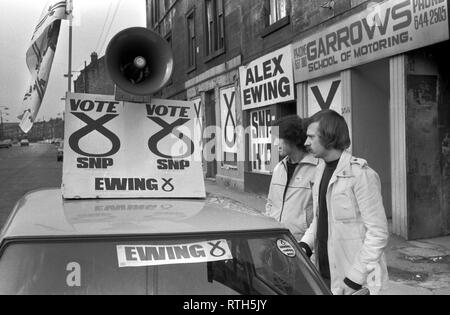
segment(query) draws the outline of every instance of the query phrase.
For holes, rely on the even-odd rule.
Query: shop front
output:
[[[297,93],[297,105],[302,116],[307,117],[323,109],[334,109],[345,117],[351,130],[353,154],[367,160],[370,166],[380,174],[383,198],[387,216],[392,219],[394,233],[408,239],[413,239],[446,235],[450,233],[449,172],[448,144],[449,132],[449,88],[448,73],[445,69],[445,55],[449,53],[448,2],[444,0],[434,1],[401,1],[387,0],[352,15],[293,44],[294,75]]]
[[[244,156],[242,124],[242,109],[238,89],[239,66],[241,65],[241,57],[238,56],[221,65],[211,69],[186,83],[188,99],[194,102],[197,116],[196,123],[196,134],[201,135],[195,138],[203,149],[203,170],[206,179],[212,180],[225,187],[229,187],[240,191],[244,191]]]

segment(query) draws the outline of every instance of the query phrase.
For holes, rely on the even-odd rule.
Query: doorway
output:
[[[407,97],[407,135],[408,157],[408,188],[409,232],[412,239],[436,237],[450,234],[450,108],[449,104],[450,96],[449,75],[447,69],[449,45],[448,41],[443,43],[417,50],[409,54],[408,58]]]
[[[390,110],[389,106],[390,98],[390,83],[389,60],[385,59],[354,68],[352,69],[352,101],[353,155],[360,158],[367,160],[369,166],[377,172],[381,180],[383,201],[388,219],[392,217],[392,199],[390,137]]]
[[[208,132],[206,135],[210,137],[204,139],[205,144],[209,143],[213,144],[210,149],[208,153],[207,170],[206,174],[206,178],[211,179],[216,179],[217,173],[216,140],[217,137],[216,132]],[[205,108],[206,128],[211,130],[217,126],[216,121],[216,107],[215,90],[212,90],[205,93]]]

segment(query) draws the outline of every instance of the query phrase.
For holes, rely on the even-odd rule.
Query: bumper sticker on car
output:
[[[294,248],[289,242],[280,239],[280,240],[277,241],[277,246],[280,251],[286,256],[292,258],[296,257],[296,253]]]
[[[167,265],[180,264],[189,264],[211,262],[233,259],[230,249],[226,240],[216,240],[190,244],[170,245],[118,245],[117,250],[119,268],[136,267],[141,267]]]

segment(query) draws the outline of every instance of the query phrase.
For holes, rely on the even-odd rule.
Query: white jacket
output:
[[[331,278],[331,289],[334,294],[342,293],[343,282],[345,278],[369,288],[372,294],[377,294],[383,286],[387,283],[388,277],[386,262],[384,252],[388,242],[388,225],[381,194],[381,186],[379,178],[376,172],[369,168],[365,160],[353,158],[349,152],[344,152],[337,167],[330,181],[327,194],[329,238],[328,243],[328,250]],[[317,251],[315,238],[317,233],[319,188],[325,166],[323,160],[318,168],[313,190],[314,218],[312,223],[302,240],[315,252]]]
[[[286,190],[287,180],[287,164],[288,158],[286,158],[275,167],[272,178],[266,208],[266,215],[271,217],[284,224],[299,242],[313,220],[312,186],[319,160],[308,153],[299,164],[294,172],[293,176]]]

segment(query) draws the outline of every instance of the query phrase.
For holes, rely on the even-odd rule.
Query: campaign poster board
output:
[[[196,116],[193,102],[153,99],[150,103],[141,104],[117,101],[112,96],[68,93],[66,99],[66,111],[63,174],[63,197],[67,199],[137,198],[206,198],[201,159],[201,148],[194,143],[195,135],[194,121]]]
[[[293,75],[292,54],[292,47],[289,45],[285,47],[259,58],[245,66],[240,67],[241,103],[244,110],[248,110],[262,107],[274,104],[292,101],[295,99],[295,95]]]
[[[365,10],[349,17],[327,28],[301,40],[293,44],[293,55],[295,83],[302,82],[350,68],[367,63],[389,57],[444,41],[449,39],[448,8],[448,0],[431,1],[427,0],[402,1],[398,0],[388,0],[378,3],[374,3]]]

